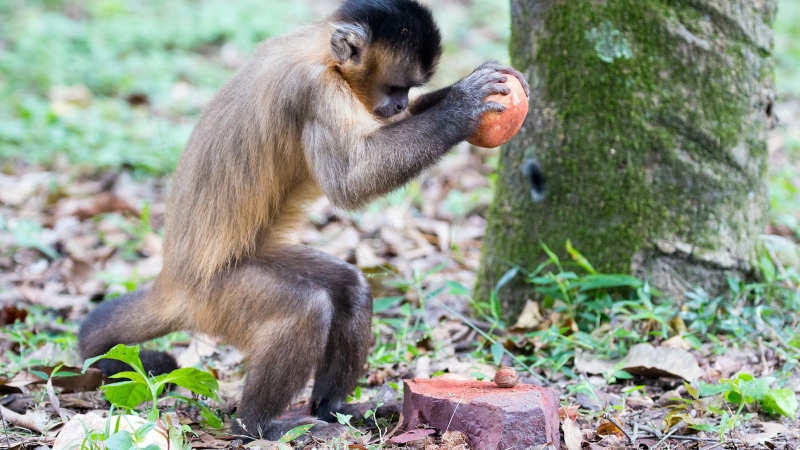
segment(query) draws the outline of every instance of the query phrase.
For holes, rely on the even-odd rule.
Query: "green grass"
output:
[[[800,96],[800,4],[795,0],[779,0],[779,9],[775,24],[775,46],[777,87],[780,94]]]
[[[0,49],[5,49],[0,63],[0,158],[8,163],[18,160],[50,166],[55,160],[92,169],[131,167],[138,171],[158,175],[171,173],[202,107],[250,53],[257,41],[292,30],[324,15],[336,2],[321,7],[312,2],[286,2],[255,0],[143,1],[107,0],[7,0],[0,3]],[[442,84],[464,74],[485,59],[507,60],[508,4],[501,0],[491,0],[466,9],[455,3],[436,8],[446,39],[447,59],[433,84]],[[73,89],[65,94],[64,86]]]

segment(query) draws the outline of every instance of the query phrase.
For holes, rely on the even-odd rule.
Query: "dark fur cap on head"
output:
[[[441,35],[429,9],[413,0],[346,0],[334,15],[335,19],[345,22],[362,24],[369,32],[370,43],[379,43],[387,45],[391,48],[417,57],[426,71],[431,70],[438,60],[441,53]]]

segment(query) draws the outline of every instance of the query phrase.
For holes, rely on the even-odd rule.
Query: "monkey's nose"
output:
[[[408,106],[408,99],[402,99],[396,103],[395,108],[398,113],[404,111]]]

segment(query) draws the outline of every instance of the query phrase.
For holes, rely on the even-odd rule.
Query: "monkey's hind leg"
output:
[[[316,370],[314,387],[312,393],[312,411],[319,419],[331,422],[336,422],[335,412],[349,413],[345,406],[346,398],[356,387],[359,379],[364,373],[371,341],[372,298],[370,287],[362,274],[356,267],[328,256],[328,266],[325,271],[329,277],[329,292],[333,299],[334,313],[328,340],[322,361]]]
[[[85,359],[103,354],[118,344],[134,345],[167,334],[175,329],[170,319],[164,316],[162,305],[157,304],[150,289],[144,289],[123,295],[113,300],[104,301],[91,312],[82,323],[78,335],[78,341],[80,356]],[[174,358],[165,352],[142,351],[140,355],[145,371],[154,375],[170,372],[178,367]],[[104,359],[94,364],[107,376],[132,369],[126,364],[120,361]]]
[[[282,253],[242,263],[225,275],[213,299],[215,307],[226,318],[221,324],[227,337],[245,353],[247,368],[245,385],[234,428],[235,432],[257,438],[278,439],[287,431],[297,425],[314,421],[311,417],[277,420],[295,396],[301,391],[318,365],[326,345],[333,315],[332,299],[325,287],[296,268],[295,262]],[[324,272],[318,265],[310,264],[307,269]]]

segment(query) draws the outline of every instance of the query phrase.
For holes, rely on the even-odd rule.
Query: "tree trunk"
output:
[[[530,270],[545,259],[541,243],[562,254],[567,239],[601,271],[634,274],[649,279],[658,289],[677,296],[698,285],[714,296],[725,291],[727,277],[747,278],[753,274],[757,238],[764,228],[768,202],[765,180],[767,157],[766,135],[773,101],[772,26],[777,0],[512,0],[511,64],[523,71],[531,82],[530,112],[522,131],[502,149],[496,196],[490,211],[476,298],[486,299],[501,277],[514,265]],[[533,292],[520,276],[499,291],[506,317],[514,318]],[[523,168],[530,159],[538,159],[546,179],[546,200],[533,202]]]

